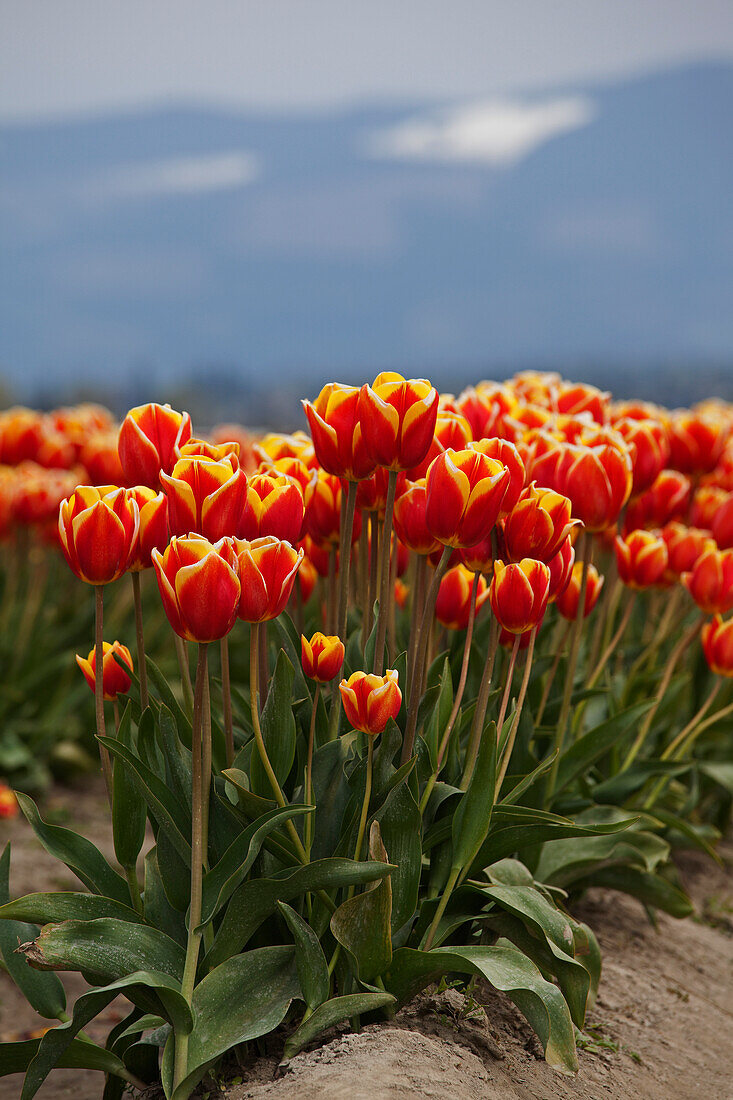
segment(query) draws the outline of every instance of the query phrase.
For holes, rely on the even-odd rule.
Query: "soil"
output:
[[[473,992],[479,1008],[456,990],[428,993],[399,1013],[392,1023],[367,1027],[360,1033],[330,1032],[330,1041],[293,1059],[284,1075],[277,1076],[277,1057],[263,1057],[247,1067],[220,1093],[230,1100],[384,1100],[425,1097],[437,1100],[607,1100],[733,1100],[733,843],[722,846],[723,867],[701,853],[683,853],[677,858],[682,878],[696,905],[696,915],[680,922],[661,914],[654,929],[639,903],[610,891],[592,890],[575,911],[596,930],[605,962],[598,1001],[587,1022],[585,1048],[579,1051],[580,1071],[575,1079],[562,1078],[545,1065],[538,1041],[511,1002],[485,985]],[[0,823],[0,843],[12,839],[11,890],[13,894],[77,886],[75,878],[43,852],[23,819]],[[57,791],[45,801],[44,814],[62,822],[65,817],[111,855],[103,794],[96,786],[82,791]],[[0,1040],[20,1039],[42,1024],[5,975],[0,972]],[[89,1071],[55,1070],[38,1095],[43,1100],[100,1100],[102,1077]],[[100,1042],[125,1009],[122,1001],[114,1003],[86,1030]],[[20,1076],[0,1079],[0,1100],[15,1100],[20,1094]],[[62,975],[71,1000],[85,987],[76,975]]]

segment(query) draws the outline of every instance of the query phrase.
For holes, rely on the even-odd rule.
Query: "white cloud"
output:
[[[593,117],[595,110],[593,103],[587,97],[570,96],[538,102],[488,101],[464,105],[436,112],[431,117],[419,116],[372,135],[367,142],[367,152],[374,157],[409,160],[480,163],[498,167],[509,166],[552,138],[586,125]]]
[[[85,195],[106,199],[133,199],[175,195],[194,195],[206,192],[237,188],[251,183],[260,174],[260,161],[257,155],[243,150],[211,155],[170,159],[123,166],[97,177],[85,187]]]

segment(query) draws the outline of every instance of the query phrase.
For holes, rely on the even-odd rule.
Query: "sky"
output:
[[[364,100],[433,98],[442,100],[600,80],[704,58],[733,58],[733,8],[730,0],[0,0],[0,119],[32,121],[125,110],[170,100],[272,110],[329,110]]]

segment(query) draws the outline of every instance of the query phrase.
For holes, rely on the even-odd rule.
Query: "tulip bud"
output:
[[[184,639],[204,643],[219,640],[230,632],[236,620],[241,592],[237,556],[230,539],[222,539],[214,545],[198,533],[184,537],[174,537],[164,552],[152,550],[152,559],[165,612],[175,632]]]
[[[168,502],[168,521],[171,535],[183,535],[194,532],[211,541],[236,535],[244,507],[247,489],[247,480],[236,459],[224,458],[218,461],[203,457],[183,457],[175,464],[171,476],[161,471],[160,477]]]
[[[316,457],[319,464],[329,474],[352,481],[360,481],[373,473],[376,463],[365,447],[360,420],[360,390],[356,387],[335,383],[330,383],[324,387],[314,403],[302,402],[310,426]]]
[[[501,515],[507,515],[514,508],[520,498],[526,482],[526,471],[524,463],[515,444],[506,439],[494,437],[487,439],[481,439],[468,445],[469,449],[473,449],[499,462],[508,469],[510,475],[501,506]]]
[[[16,795],[5,782],[0,781],[0,820],[4,819],[8,820],[18,816],[18,805]]]
[[[45,419],[41,413],[22,407],[13,407],[0,414],[0,463],[11,466],[17,465],[26,459],[35,461],[44,438],[45,430]]]
[[[470,613],[471,597],[474,575],[464,565],[460,564],[446,572],[440,583],[435,608],[435,617],[443,625],[451,629],[462,630],[467,629]],[[476,615],[490,594],[484,578],[480,575],[476,597]]]
[[[335,546],[339,545],[340,535],[342,488],[339,478],[318,469],[313,473],[306,489],[304,500],[304,529],[317,544],[326,543]],[[358,511],[355,516],[352,534],[352,544],[358,539],[361,529],[361,519]]]
[[[692,489],[689,479],[683,474],[676,471],[666,469],[661,471],[650,488],[630,503],[626,511],[625,530],[631,530],[641,528],[660,528],[674,520],[684,520],[688,512]],[[695,526],[700,526],[694,519]]]
[[[275,433],[269,434],[253,444],[253,449],[258,461],[267,463],[276,462],[284,458],[297,458],[309,468],[316,468],[318,465],[312,441],[304,431],[299,430],[290,435]]]
[[[357,492],[357,508],[367,512],[377,512],[381,518],[385,518],[386,500],[388,488],[389,471],[383,467],[378,467],[370,477],[359,482]],[[400,492],[400,479],[398,478],[397,492]]]
[[[134,553],[139,531],[139,515],[137,503],[122,488],[79,486],[70,497],[62,502],[59,509],[59,536],[63,552],[70,567],[78,578],[90,584],[101,585],[117,580],[127,569]]]
[[[127,484],[118,453],[118,434],[113,431],[96,431],[86,438],[80,448],[79,455],[79,460],[86,472],[88,483],[94,485],[123,485]]]
[[[522,494],[517,504],[507,517],[504,526],[504,539],[510,559],[516,561],[529,557],[548,563],[558,552],[563,543],[574,528],[580,526],[580,521],[571,519],[571,503],[568,498],[549,489],[537,488],[533,482]]]
[[[718,512],[728,498],[727,490],[716,484],[701,484],[695,489],[690,510],[690,521],[692,525],[711,531],[714,520]]]
[[[251,541],[236,539],[230,540],[237,555],[242,591],[238,617],[249,623],[258,623],[276,618],[283,610],[291,594],[297,573],[304,556],[303,549],[297,550],[289,543],[271,536],[267,536]]]
[[[180,458],[204,458],[214,461],[229,460],[233,469],[240,468],[240,444],[236,441],[227,441],[216,443],[210,442],[199,438],[191,437],[188,442],[180,446]]]
[[[300,593],[300,599],[303,607],[307,604],[313,592],[318,577],[318,573],[315,566],[304,549],[304,556],[297,574],[296,583]]]
[[[434,436],[439,400],[437,391],[424,379],[405,380],[399,373],[385,372],[377,376],[372,386],[364,385],[360,393],[358,413],[366,450],[376,464],[392,470],[408,470],[418,465],[426,456]]]
[[[131,673],[133,669],[133,662],[129,649],[118,641],[113,643],[103,642],[103,658],[102,667],[103,696],[106,701],[114,701],[119,694],[126,694],[129,690],[131,683],[131,678],[117,662],[116,656],[120,658],[128,667]],[[95,693],[96,671],[96,649],[92,649],[86,660],[77,655],[76,660],[92,692]]]
[[[304,674],[309,678],[321,683],[326,683],[334,679],[338,674],[343,664],[345,653],[344,643],[336,636],[327,636],[320,632],[316,632],[309,641],[301,634],[301,657]]]
[[[652,419],[635,419],[627,417],[614,422],[614,428],[624,439],[630,451],[633,469],[633,480],[632,493],[637,494],[650,487],[669,459],[670,450],[667,427],[659,421]]]
[[[143,484],[158,490],[160,471],[170,474],[180,456],[180,448],[191,438],[191,422],[188,414],[175,412],[168,404],[163,406],[152,403],[131,409],[125,418],[120,429],[118,445],[119,456],[128,484]]]
[[[724,621],[719,614],[711,622],[707,623],[702,627],[702,645],[706,660],[712,672],[728,678],[733,677],[733,619]]]
[[[394,595],[395,601],[399,609],[402,611],[406,610],[409,594],[409,588],[399,577],[395,579]]]
[[[550,574],[550,586],[548,602],[554,602],[560,594],[564,592],[570,582],[575,561],[575,552],[571,537],[567,537],[556,555],[547,563]]]
[[[303,532],[304,502],[300,486],[293,478],[273,472],[253,474],[247,485],[244,509],[238,524],[237,536],[249,541],[269,535],[294,544],[299,541]]]
[[[579,562],[574,565],[570,580],[566,588],[556,599],[556,605],[561,615],[570,622],[577,619],[582,581],[583,562]],[[599,598],[605,579],[591,562],[588,566],[584,609],[583,618],[587,617],[593,610]]]
[[[130,572],[137,572],[152,566],[152,550],[156,549],[162,552],[169,543],[168,516],[168,503],[164,493],[155,491],[147,486],[137,486],[126,490],[127,497],[135,500],[139,513],[139,525],[138,536],[129,565]]]
[[[708,415],[692,410],[677,410],[671,415],[669,426],[670,464],[673,468],[688,474],[697,474],[707,472],[714,469],[726,441],[728,430],[721,417],[714,415]]]
[[[659,534],[640,529],[631,532],[624,538],[617,537],[615,541],[615,551],[619,577],[624,584],[635,589],[644,589],[652,586],[661,581],[668,564],[668,554],[666,542]]]
[[[570,498],[574,517],[582,521],[588,531],[592,533],[600,531],[614,523],[628,499],[632,488],[632,466],[629,452],[621,437],[617,435],[618,443],[602,443],[590,446],[566,444],[562,458],[558,464],[556,488]]]
[[[353,729],[372,735],[383,733],[389,719],[396,719],[401,706],[402,696],[398,683],[398,674],[396,670],[387,670],[384,677],[358,671],[353,673],[348,680],[343,679],[339,686],[346,717]]]
[[[460,562],[471,572],[479,572],[485,575],[490,575],[493,571],[494,557],[493,532],[473,546],[460,549]]]
[[[489,597],[493,613],[501,626],[512,634],[522,634],[538,624],[543,619],[549,596],[550,574],[547,564],[528,558],[516,563],[506,564],[500,560],[495,561],[494,572],[489,590]]]
[[[555,391],[555,404],[558,412],[563,415],[577,417],[588,413],[597,424],[605,424],[608,419],[610,394],[590,385],[583,383],[560,382]]]
[[[516,399],[507,386],[495,383],[482,382],[475,387],[467,387],[452,403],[454,408],[469,422],[474,440],[479,441],[502,434],[503,418],[512,411],[516,404]]]
[[[411,481],[416,481],[422,478],[426,477],[429,466],[438,455],[449,449],[456,450],[466,449],[472,438],[470,423],[460,413],[439,407],[434,436],[427,453],[423,460],[413,468],[407,472],[406,476]]]
[[[699,557],[707,550],[716,548],[715,540],[711,538],[707,531],[692,527],[674,521],[665,525],[660,533],[666,544],[668,553],[668,569],[671,575],[676,578],[692,570]]]
[[[438,456],[431,465],[427,478],[426,523],[428,529],[440,543],[455,547],[471,547],[487,536],[495,525],[510,478],[510,472],[503,464],[474,450],[456,451],[449,450]]]
[[[706,614],[723,614],[733,608],[733,550],[721,550],[711,548],[704,551],[697,560],[691,571],[682,575],[681,579],[699,608]]]
[[[393,517],[394,529],[400,541],[413,552],[423,555],[431,554],[440,548],[440,544],[428,530],[426,522],[426,513],[427,497],[426,482],[423,478],[414,482],[406,480],[400,484],[395,501]]]

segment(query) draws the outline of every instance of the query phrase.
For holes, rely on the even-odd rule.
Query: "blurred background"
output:
[[[301,424],[298,397],[315,393],[326,380],[363,381],[385,368],[428,377],[446,390],[536,366],[673,406],[714,393],[733,400],[733,6],[729,0],[349,0],[124,0],[3,0],[0,45],[0,382],[3,399],[45,406],[87,398],[105,401],[117,412],[147,399],[169,400],[209,423],[226,418],[285,427]]]

